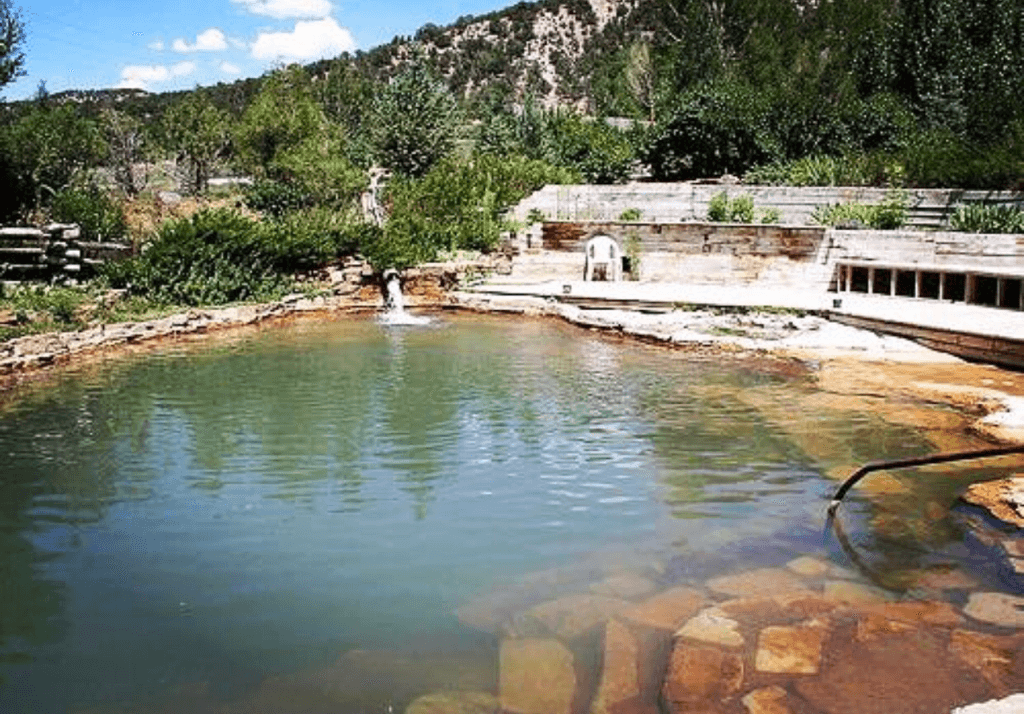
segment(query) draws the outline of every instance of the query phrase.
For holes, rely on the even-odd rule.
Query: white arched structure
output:
[[[609,236],[603,234],[594,236],[585,243],[585,263],[584,280],[589,281],[600,279],[611,281],[620,281],[622,277],[622,255],[621,250],[617,242]]]

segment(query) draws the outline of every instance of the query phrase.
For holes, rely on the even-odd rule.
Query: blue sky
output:
[[[283,62],[308,62],[358,49],[368,50],[398,35],[410,35],[429,21],[442,26],[465,14],[479,15],[514,3],[510,0],[178,0],[13,0],[27,27],[25,76],[1,90],[8,101],[33,95],[42,79],[50,92],[130,86],[157,92],[212,84],[258,75]]]

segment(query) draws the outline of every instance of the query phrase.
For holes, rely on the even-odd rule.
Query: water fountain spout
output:
[[[388,269],[383,272],[385,306],[387,311],[381,318],[382,323],[394,325],[411,325],[426,324],[430,322],[430,318],[408,314],[405,308],[404,297],[402,293],[399,272],[394,269]]]

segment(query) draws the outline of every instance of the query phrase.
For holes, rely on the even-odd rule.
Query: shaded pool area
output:
[[[839,475],[866,460],[923,454],[935,448],[921,429],[852,404],[821,399],[801,365],[762,358],[676,352],[621,341],[552,322],[447,315],[427,326],[390,327],[367,321],[302,323],[111,362],[99,373],[66,376],[0,411],[0,712],[112,711],[401,711],[415,696],[445,689],[497,690],[497,648],[519,612],[566,593],[615,591],[627,600],[684,583],[812,555],[861,577],[837,544],[822,540],[825,507]],[[846,502],[844,526],[878,581],[900,591],[918,587],[914,573],[954,572],[1003,589],[1008,582],[965,544],[964,524],[946,513],[961,486],[980,474],[948,471],[942,480],[891,476],[885,488],[856,493]],[[490,623],[476,604],[499,603]]]

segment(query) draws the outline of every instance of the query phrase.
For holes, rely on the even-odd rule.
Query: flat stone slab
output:
[[[706,583],[709,590],[718,594],[735,598],[772,596],[806,590],[807,586],[803,580],[788,570],[771,568],[765,568],[711,579]]]
[[[1003,593],[991,592],[979,592],[971,595],[964,609],[964,613],[973,619],[992,624],[1016,628],[1024,628],[1024,598]]]
[[[739,623],[735,620],[728,617],[724,611],[714,607],[703,610],[685,623],[680,629],[676,631],[675,636],[710,644],[714,644],[736,648],[741,647],[746,643],[739,629]]]
[[[543,634],[544,629],[564,640],[575,639],[593,628],[604,625],[611,617],[631,606],[628,601],[595,594],[577,594],[567,596],[535,606],[515,619],[514,627],[521,635]]]
[[[988,481],[972,484],[962,496],[964,501],[985,508],[996,518],[1019,528],[1024,528],[1024,475],[1016,475],[1009,478]]]
[[[1001,699],[976,703],[953,709],[950,714],[1019,714],[1024,711],[1024,693],[1017,693]]]
[[[695,647],[678,641],[672,652],[662,691],[664,699],[671,711],[700,711],[701,704],[709,709],[721,700],[738,693],[744,680],[744,666],[742,657],[713,647]]]
[[[574,656],[566,647],[555,639],[505,639],[501,645],[499,669],[499,682],[500,702],[502,710],[516,714],[573,714],[575,703],[577,685]]]
[[[687,587],[675,587],[658,594],[644,602],[622,611],[621,616],[637,623],[666,630],[675,630],[700,610],[708,601],[701,591]]]
[[[483,692],[440,692],[422,696],[413,701],[405,710],[405,714],[498,714],[500,707],[500,702],[498,698],[491,694]]]
[[[764,628],[759,635],[757,652],[755,658],[755,668],[760,672],[784,674],[815,674],[819,671],[822,655],[822,649],[829,632],[828,625],[819,621],[814,621],[803,625],[791,626],[774,626]]]
[[[743,697],[741,701],[749,714],[793,714],[787,702],[789,694],[781,686],[771,686],[753,690]]]

